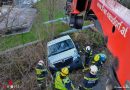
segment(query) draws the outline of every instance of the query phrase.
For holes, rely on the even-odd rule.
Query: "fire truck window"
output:
[[[130,9],[130,0],[119,0],[117,1],[121,3],[121,4],[129,9]]]
[[[115,26],[113,26],[112,29],[112,33],[116,32],[115,31]]]
[[[77,0],[77,2],[76,9],[81,12],[85,9],[86,4],[87,0]]]

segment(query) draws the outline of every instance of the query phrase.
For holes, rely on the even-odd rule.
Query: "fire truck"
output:
[[[130,56],[130,32],[130,0],[67,0],[66,5],[66,14],[70,17],[70,21],[69,22],[70,27],[78,29],[82,29],[82,27],[85,19],[86,20],[90,20],[94,21],[95,25],[96,28],[97,26],[97,29],[102,31],[104,35],[104,37],[107,47],[111,53],[112,53],[115,58],[111,64],[111,68],[110,72],[112,72],[111,79],[110,79],[112,83],[111,83],[113,86],[116,85],[118,86],[113,88],[117,89],[125,90],[130,90]],[[115,82],[116,80],[116,84]]]

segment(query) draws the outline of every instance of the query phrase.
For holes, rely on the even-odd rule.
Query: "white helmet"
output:
[[[43,59],[42,61],[41,59],[38,63],[38,65],[43,65],[44,63]]]
[[[90,72],[92,75],[96,75],[98,70],[98,67],[95,65],[91,65],[90,68]]]
[[[90,51],[91,49],[91,47],[90,46],[86,46],[86,51]]]

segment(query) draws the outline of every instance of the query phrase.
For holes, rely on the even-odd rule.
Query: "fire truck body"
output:
[[[105,40],[106,40],[108,48],[115,58],[116,58],[113,63],[114,71],[116,71],[116,75],[115,76],[118,82],[119,82],[121,86],[127,88],[130,82],[130,71],[129,67],[130,61],[129,57],[130,55],[130,47],[129,49],[130,43],[130,6],[129,7],[123,6],[126,5],[130,5],[130,1],[128,0],[123,0],[127,2],[124,3],[124,5],[120,4],[118,0],[73,0],[72,2],[71,9],[72,9],[69,15],[70,15],[70,24],[73,24],[72,27],[77,28],[76,26],[78,25],[78,28],[78,29],[82,27],[83,24],[82,19],[87,19],[91,17],[91,18],[96,19],[98,20],[103,32]],[[76,18],[85,11],[87,11],[86,12],[85,16],[82,16],[82,18]],[[74,16],[75,16],[75,18],[71,17]],[[77,24],[81,24],[79,25]],[[78,20],[79,19],[81,20]],[[75,22],[76,21],[78,22]],[[129,87],[130,89],[130,86]]]
[[[84,20],[83,22],[83,17],[82,12],[85,12],[87,8],[88,4],[88,1],[86,0],[67,0],[66,5],[66,9],[67,13],[66,14],[70,16],[70,22],[69,23],[70,27],[78,29],[82,28],[83,24]]]
[[[103,31],[105,37],[108,39],[107,46],[112,53],[117,59],[116,60],[118,61],[113,61],[117,64],[116,69],[117,78],[122,87],[126,85],[126,81],[130,81],[130,73],[129,66],[130,62],[129,58],[130,52],[130,47],[129,49],[130,43],[130,11],[129,9],[123,6],[119,3],[117,1],[111,0],[92,0],[90,10],[92,10],[96,16],[99,21]]]

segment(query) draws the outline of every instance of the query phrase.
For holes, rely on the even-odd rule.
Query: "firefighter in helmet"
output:
[[[74,87],[71,80],[69,79],[68,74],[69,76],[69,71],[68,67],[65,67],[60,70],[62,71],[57,71],[55,77],[54,86],[56,90],[74,90]]]
[[[86,70],[89,70],[89,66],[90,66],[93,55],[93,52],[90,46],[86,46],[85,50],[84,48],[85,54],[85,61],[83,63],[84,70],[83,68],[82,72],[88,71]]]
[[[91,65],[90,67],[90,71],[84,76],[83,85],[78,87],[80,88],[78,89],[83,90],[92,90],[92,89],[98,82],[97,71],[98,73],[98,67],[95,65]]]
[[[42,84],[45,84],[46,80],[45,82],[45,79],[48,73],[47,68],[46,70],[45,65],[43,61],[44,60],[40,60],[36,66],[35,68],[37,79],[38,86],[41,88],[45,85]]]
[[[86,46],[85,55],[85,67],[86,65],[89,66],[90,61],[92,57],[93,52],[90,46]]]
[[[93,59],[91,63],[99,67],[103,67],[102,66],[106,61],[107,58],[105,54],[99,53],[101,54],[96,54]]]

